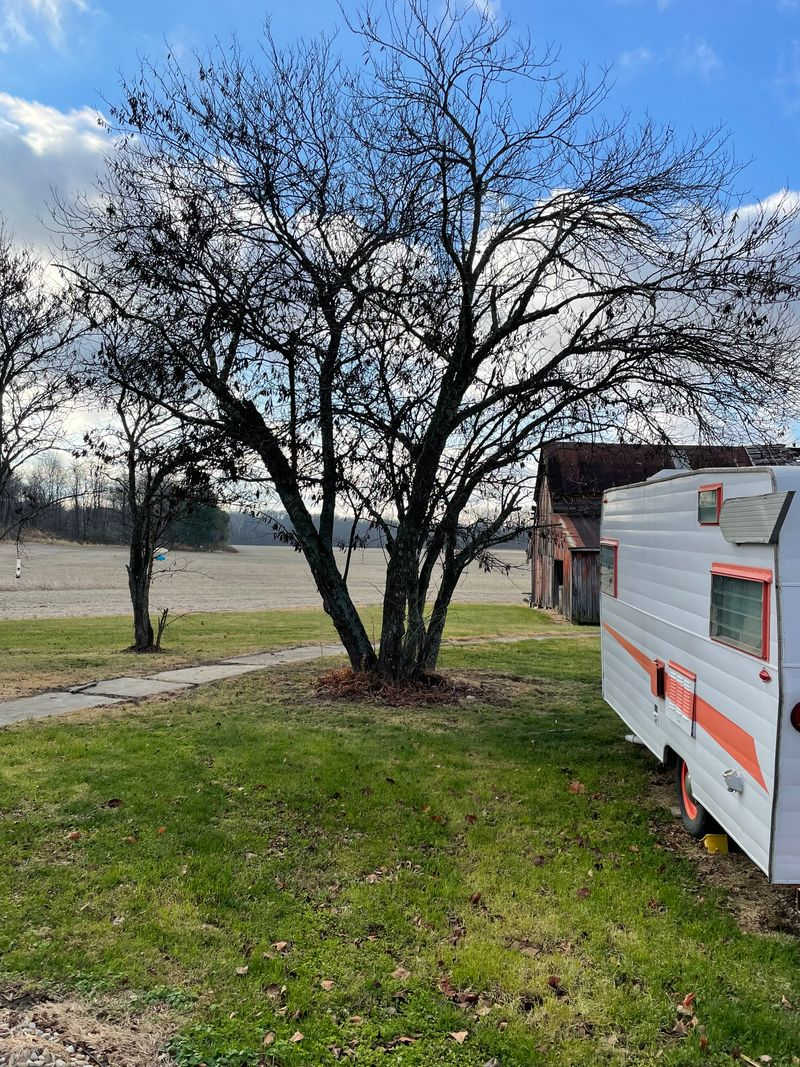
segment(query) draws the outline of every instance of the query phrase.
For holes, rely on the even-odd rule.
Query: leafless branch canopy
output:
[[[731,191],[739,173],[720,130],[681,141],[671,129],[605,118],[606,85],[559,75],[552,56],[514,39],[509,26],[455,0],[388,0],[349,25],[363,45],[365,63],[357,72],[342,65],[327,38],[280,51],[268,34],[256,59],[220,47],[186,70],[175,61],[144,69],[113,115],[117,147],[97,196],[60,208],[66,258],[91,318],[139,321],[160,332],[157,360],[139,359],[130,376],[135,389],[187,424],[215,429],[261,463],[280,499],[354,665],[372,665],[376,659],[332,552],[333,515],[342,500],[381,530],[390,555],[378,666],[398,677],[434,664],[450,598],[462,571],[519,526],[528,468],[542,440],[568,435],[654,439],[682,430],[707,439],[767,427],[773,436],[798,412],[797,327],[792,305],[798,290],[797,205],[787,197],[756,209],[734,203]],[[432,613],[426,613],[436,561],[443,569]]]

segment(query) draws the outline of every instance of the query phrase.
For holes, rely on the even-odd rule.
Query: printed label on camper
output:
[[[666,715],[683,730],[691,736],[695,736],[696,708],[696,675],[671,660],[667,665],[666,676]]]

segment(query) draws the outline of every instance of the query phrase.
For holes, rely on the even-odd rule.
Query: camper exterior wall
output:
[[[800,701],[800,470],[790,467],[774,468],[776,492],[794,491],[797,495],[787,513],[778,541],[778,568],[781,675],[781,701],[777,741],[776,778],[776,800],[773,818],[771,879],[777,883],[800,883],[800,732],[790,724],[791,709]]]
[[[693,794],[765,872],[769,872],[779,690],[777,596],[770,595],[768,653],[764,659],[710,639],[711,572],[714,562],[770,570],[775,586],[776,554],[774,545],[732,545],[724,539],[718,525],[702,525],[698,520],[698,493],[701,486],[721,482],[723,499],[774,492],[769,468],[730,468],[684,473],[606,492],[604,500],[602,538],[618,541],[617,597],[601,594],[601,621],[604,698],[658,757],[663,759],[669,748],[686,761],[691,771]],[[662,661],[673,678],[673,693],[683,693],[680,669],[696,676],[694,724],[665,697],[656,695],[652,676],[656,659]],[[742,774],[743,792],[729,792],[723,773],[731,769]],[[800,700],[800,651],[796,656],[798,696]],[[786,746],[787,760],[800,759],[800,753]],[[766,668],[768,682],[758,675]],[[692,685],[683,673],[685,687]]]

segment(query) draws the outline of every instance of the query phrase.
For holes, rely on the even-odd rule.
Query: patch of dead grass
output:
[[[90,1004],[74,998],[59,999],[15,988],[0,989],[0,1030],[2,1050],[11,1063],[25,1063],[33,1052],[46,1053],[69,1064],[76,1062],[75,1055],[82,1055],[82,1061],[104,1067],[164,1067],[175,1062],[163,1050],[176,1024],[166,1010],[151,1009],[144,1013],[132,1013],[118,1002],[102,1001]],[[25,1024],[33,1024],[39,1032],[23,1031]]]

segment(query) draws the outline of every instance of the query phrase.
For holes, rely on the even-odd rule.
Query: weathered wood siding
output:
[[[566,541],[560,526],[551,527],[551,523],[559,521],[553,518],[551,498],[548,486],[545,481],[541,487],[537,501],[536,523],[531,548],[531,565],[533,573],[532,588],[533,606],[563,611],[558,602],[558,592],[554,565],[556,560],[561,560],[564,570],[564,590],[568,589],[567,578],[569,553],[566,547]],[[568,600],[564,592],[563,597]]]
[[[568,619],[575,624],[599,624],[599,551],[577,551],[571,553],[571,576]]]

